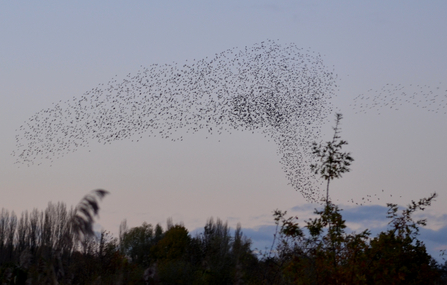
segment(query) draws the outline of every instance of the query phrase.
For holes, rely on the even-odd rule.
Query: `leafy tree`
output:
[[[194,268],[188,263],[185,255],[190,244],[191,239],[186,228],[181,225],[173,225],[168,223],[168,229],[164,234],[163,238],[151,249],[153,255],[157,261],[157,277],[161,282],[163,284],[191,284],[194,279]]]
[[[440,272],[435,261],[427,254],[424,244],[417,238],[419,227],[426,225],[426,220],[413,221],[412,214],[418,210],[424,210],[436,198],[436,193],[417,202],[412,201],[410,205],[399,214],[397,204],[388,204],[388,218],[391,219],[388,230],[371,239],[369,229],[359,233],[345,233],[346,225],[341,214],[341,210],[329,200],[329,184],[331,180],[341,177],[342,173],[348,172],[350,164],[353,160],[349,153],[341,153],[341,147],[348,143],[340,139],[340,130],[339,125],[342,118],[341,114],[337,114],[333,140],[323,147],[314,143],[314,153],[320,160],[320,164],[311,165],[313,171],[327,181],[326,205],[322,211],[314,210],[318,217],[305,222],[305,230],[299,226],[297,217],[286,218],[286,212],[274,211],[274,218],[277,225],[281,224],[280,233],[280,242],[277,247],[276,263],[282,274],[282,278],[275,278],[283,284],[433,284],[440,280]]]
[[[190,249],[199,268],[197,278],[203,284],[241,284],[258,279],[254,276],[257,272],[258,261],[250,247],[251,241],[243,235],[240,225],[236,228],[233,237],[230,233],[230,229],[227,224],[218,219],[215,222],[211,217],[207,222],[204,228],[204,232],[192,240]]]
[[[224,223],[218,218],[215,223],[211,217],[207,222],[204,228],[204,233],[200,236],[204,254],[204,263],[208,282],[216,284],[227,284],[231,283],[231,268],[233,268],[230,254],[231,246],[231,239],[230,230],[227,223]]]
[[[427,284],[440,278],[440,272],[437,268],[437,264],[427,252],[424,243],[417,239],[420,226],[426,226],[426,219],[414,221],[412,217],[413,213],[419,210],[423,211],[437,197],[437,193],[432,193],[428,198],[424,198],[417,202],[413,201],[398,215],[398,205],[389,203],[388,217],[392,220],[389,222],[390,228],[385,232],[380,233],[377,237],[371,240],[368,252],[368,261],[367,265],[369,278],[379,283],[388,284]]]
[[[312,147],[313,153],[320,162],[310,165],[315,174],[319,174],[327,183],[326,203],[329,204],[329,185],[331,180],[342,177],[342,174],[350,171],[349,167],[354,160],[351,156],[349,152],[341,152],[342,146],[349,144],[345,141],[340,139],[340,131],[341,133],[340,123],[342,118],[342,114],[338,113],[336,115],[336,123],[334,128],[333,126],[334,134],[332,141],[327,142],[326,145],[318,144],[314,142]]]
[[[171,226],[169,230],[164,233],[164,237],[152,248],[153,254],[157,259],[158,261],[169,260],[176,260],[182,258],[184,255],[190,242],[190,238],[187,230],[184,226],[178,225],[174,225],[176,226]]]
[[[361,265],[363,250],[366,246],[366,241],[370,232],[366,230],[358,234],[353,233],[348,235],[345,231],[346,225],[340,213],[340,209],[331,203],[325,206],[323,211],[314,210],[319,217],[305,221],[308,234],[299,226],[297,217],[285,218],[286,212],[275,211],[275,218],[281,222],[280,237],[280,242],[277,249],[279,253],[279,259],[283,260],[282,270],[287,279],[293,284],[336,284],[335,280],[356,284],[360,280],[344,280],[346,276],[356,276],[351,274],[354,267]]]
[[[122,238],[121,245],[123,252],[126,256],[130,257],[131,261],[139,265],[150,266],[151,258],[150,254],[151,248],[156,244],[154,231],[153,226],[144,222],[141,226],[133,228],[124,233]]]
[[[437,195],[433,194],[427,198],[423,198],[417,203],[413,201],[401,214],[397,214],[397,205],[388,203],[390,221],[388,230],[371,239],[369,230],[365,230],[359,233],[346,234],[345,230],[346,226],[339,208],[331,203],[325,206],[323,211],[314,210],[319,217],[305,221],[304,229],[299,226],[297,217],[285,218],[285,212],[275,211],[275,218],[281,222],[280,242],[277,248],[278,259],[283,261],[280,269],[288,282],[295,284],[437,284],[441,276],[437,264],[427,252],[424,243],[416,238],[420,227],[425,225],[425,220],[414,221],[411,216],[415,211],[425,209]]]

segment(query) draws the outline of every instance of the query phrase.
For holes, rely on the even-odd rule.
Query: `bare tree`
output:
[[[28,242],[30,249],[31,253],[35,252],[38,246],[39,238],[40,234],[39,223],[39,212],[37,209],[33,209],[31,213],[30,214],[29,221]]]
[[[28,236],[29,226],[28,215],[28,211],[24,211],[26,212],[22,212],[21,217],[18,223],[16,235],[16,252],[19,254],[23,251],[28,247]]]
[[[10,260],[11,260],[13,256],[14,244],[14,239],[17,226],[17,217],[14,212],[15,211],[12,211],[9,217],[9,221],[7,227],[7,231],[6,238],[7,236],[6,244],[6,248],[7,252],[6,253],[6,257]]]

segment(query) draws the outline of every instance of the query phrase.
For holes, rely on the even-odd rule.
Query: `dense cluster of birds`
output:
[[[375,112],[379,114],[386,109],[397,111],[403,107],[408,105],[423,109],[429,112],[440,114],[447,114],[447,87],[443,86],[442,82],[439,82],[437,86],[412,84],[408,85],[398,84],[393,84],[389,83],[385,85],[380,89],[376,90],[371,89],[366,92],[355,97],[353,102],[352,107],[357,113]]]
[[[51,161],[94,142],[106,144],[142,136],[154,136],[179,141],[185,131],[194,133],[200,130],[207,130],[211,135],[236,130],[259,132],[276,143],[281,165],[291,185],[309,201],[320,201],[319,180],[310,171],[312,142],[319,139],[321,126],[332,112],[331,99],[335,92],[337,77],[334,72],[324,65],[322,58],[318,53],[300,48],[293,44],[281,45],[273,41],[267,41],[242,49],[233,48],[203,59],[162,65],[154,64],[140,70],[135,75],[129,74],[122,80],[115,78],[73,99],[56,103],[51,107],[40,111],[33,115],[17,130],[15,155],[18,163],[29,165],[47,160]]]

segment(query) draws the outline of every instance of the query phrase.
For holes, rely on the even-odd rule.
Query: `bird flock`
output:
[[[379,114],[383,111],[388,109],[389,110],[397,111],[404,107],[409,105],[437,114],[447,114],[447,89],[440,81],[436,86],[412,84],[408,85],[398,84],[393,84],[389,83],[385,85],[380,89],[376,90],[370,89],[365,94],[361,94],[354,98],[353,102],[350,106],[358,113],[375,112]]]
[[[243,49],[233,48],[199,60],[187,60],[182,63],[159,64],[143,67],[135,74],[130,73],[123,79],[113,78],[105,84],[101,84],[81,96],[55,103],[51,107],[38,111],[16,130],[16,150],[12,153],[16,158],[16,163],[30,165],[53,161],[81,148],[87,148],[91,143],[109,144],[121,140],[138,140],[144,137],[158,137],[182,142],[184,133],[194,133],[204,129],[210,134],[230,133],[235,130],[258,132],[275,142],[282,167],[290,184],[295,190],[300,191],[309,202],[322,202],[321,181],[309,170],[313,158],[311,148],[312,142],[319,140],[321,127],[332,113],[332,99],[337,89],[337,75],[323,63],[322,56],[314,51],[301,49],[294,44],[281,45],[269,40]],[[379,114],[385,110],[398,110],[408,104],[434,113],[447,114],[447,89],[440,83],[436,87],[414,84],[406,85],[389,83],[377,90],[371,89],[355,98],[350,106],[359,114],[375,111]],[[350,201],[357,204],[372,203],[373,196],[368,195],[358,202]]]
[[[143,67],[135,74],[129,74],[123,79],[114,78],[108,82],[69,100],[55,103],[50,107],[36,113],[17,129],[15,157],[18,164],[32,165],[56,159],[93,143],[110,144],[116,141],[155,136],[181,142],[184,131],[194,133],[204,129],[211,134],[230,133],[235,130],[258,132],[276,143],[281,165],[290,184],[310,202],[320,202],[319,179],[310,172],[312,142],[319,139],[321,127],[332,113],[331,99],[335,92],[337,75],[324,64],[321,55],[313,51],[302,49],[293,44],[281,45],[274,41],[266,41],[243,49],[233,48],[199,60],[190,60],[183,63],[159,64]]]
[[[350,105],[356,114],[365,114],[369,112],[378,114],[379,115],[388,111],[398,111],[411,106],[418,109],[424,110],[433,114],[443,115],[447,115],[447,87],[441,82],[434,85],[420,84],[408,84],[410,85],[386,83],[381,89],[370,89],[366,92],[355,97]],[[385,200],[384,195],[388,198],[392,198],[393,194],[388,194],[382,189],[381,195],[376,194],[363,197],[358,202],[351,198],[346,202],[362,206],[366,204],[376,203],[381,200]]]

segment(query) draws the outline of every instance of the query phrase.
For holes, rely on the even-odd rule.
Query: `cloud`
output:
[[[316,209],[320,209],[322,206],[318,204],[312,203],[307,203],[309,204],[299,205],[295,206],[291,208],[292,211],[303,212],[312,212]]]
[[[276,230],[276,225],[263,225],[254,229],[252,228],[242,228],[243,234],[251,240],[253,245],[250,247],[258,253],[262,253],[260,252],[269,250],[272,246],[273,241]]]
[[[273,236],[276,230],[276,225],[264,225],[260,227],[255,229],[249,228],[242,228],[242,230],[243,234],[250,238],[253,242],[266,242],[264,241],[272,242]]]
[[[380,221],[380,222],[388,220],[386,217],[388,208],[383,206],[377,205],[369,205],[367,206],[362,206],[350,208],[346,209],[342,211],[343,218],[347,221],[358,223],[368,222],[375,221]]]
[[[436,260],[443,263],[446,261],[441,259],[446,257],[441,255],[441,250],[447,250],[447,225],[442,228],[437,230],[434,230],[425,228],[421,228],[420,233],[418,239],[424,242],[428,253]]]
[[[441,244],[447,245],[447,226],[445,226],[437,230],[427,229],[429,228],[421,228],[420,233],[420,235],[421,239]]]

